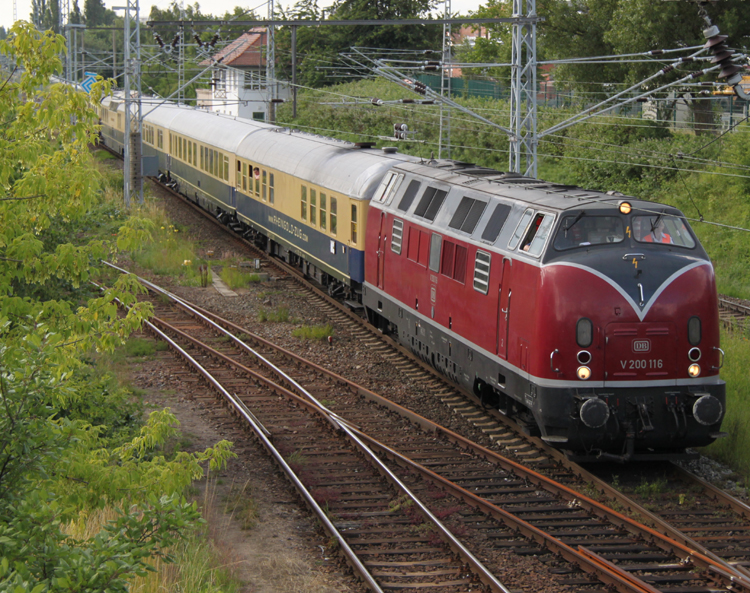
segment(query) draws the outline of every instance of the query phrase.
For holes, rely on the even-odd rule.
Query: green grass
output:
[[[160,227],[155,236],[153,241],[144,245],[140,251],[132,254],[133,260],[139,265],[150,270],[158,275],[176,277],[182,285],[194,286],[203,286],[201,268],[202,262],[197,257],[193,243],[179,235],[179,229],[170,225]]]
[[[262,309],[258,315],[259,322],[264,322],[269,321],[273,322],[288,323],[292,323],[288,307],[280,306],[273,310]]]
[[[153,341],[140,338],[130,338],[125,344],[124,348],[127,356],[130,357],[142,357],[151,356],[157,351],[157,344]]]
[[[320,340],[324,340],[333,335],[333,327],[329,324],[321,326],[304,326],[293,330],[292,335],[295,337],[303,339]]]
[[[750,391],[750,377],[747,372],[750,367],[750,340],[747,331],[736,330],[732,332],[722,331],[722,347],[726,354],[725,363],[720,374],[727,384],[726,413],[721,430],[728,433],[727,437],[719,439],[701,452],[729,466],[742,476],[746,485],[750,482],[750,409],[747,405],[747,395]]]
[[[260,282],[260,276],[257,274],[245,272],[237,268],[228,266],[224,266],[221,271],[220,276],[223,281],[232,289],[241,288],[245,288],[252,283]]]

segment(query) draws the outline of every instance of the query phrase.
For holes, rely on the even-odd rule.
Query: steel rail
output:
[[[679,539],[669,537],[609,508],[570,488],[483,447],[419,415],[359,386],[354,383],[300,357],[293,355],[294,359],[345,384],[367,399],[394,411],[430,432],[441,434],[455,444],[506,469],[524,477],[534,484],[583,508],[640,537],[645,537],[658,547],[682,557],[684,562],[688,561],[703,568],[712,568],[719,577],[750,592],[750,581],[741,573],[717,556],[691,540],[655,516],[650,517],[677,534]],[[312,410],[323,413],[331,423],[340,424],[343,419],[322,405],[292,378],[272,364],[236,337],[182,299],[145,280],[144,283],[173,300],[187,312],[198,317],[210,326],[228,336],[245,351],[261,360],[292,385],[300,396],[285,391],[285,395],[304,398],[312,402]],[[176,328],[171,329],[197,345],[211,350],[213,355],[238,368],[270,386],[277,385],[229,357],[204,345],[198,340]],[[236,332],[249,333],[231,323]],[[279,349],[269,342],[264,341],[268,346]]]
[[[277,346],[237,325],[222,319],[223,323],[238,332],[243,333],[297,361],[327,375],[338,382],[348,386],[366,399],[383,406],[410,420],[427,431],[441,434],[451,442],[511,471],[553,494],[562,496],[570,502],[574,501],[587,510],[634,534],[651,540],[657,546],[687,559],[703,568],[713,567],[719,575],[730,575],[723,580],[730,580],[750,592],[750,575],[740,567],[732,566],[720,557],[684,534],[656,515],[648,511],[598,478],[569,461],[563,454],[533,437],[528,437],[572,471],[586,480],[591,480],[600,490],[653,522],[660,529],[654,529],[632,519],[574,490],[501,455],[483,447],[399,405],[291,352]],[[143,279],[142,281],[177,302],[187,311],[203,319],[218,331],[226,332],[223,328],[209,317],[221,319],[214,314],[188,303],[183,299]],[[312,397],[295,381],[235,336],[228,332],[235,343],[250,354],[257,357],[283,376],[304,397]],[[227,356],[217,352],[222,359],[265,381],[261,376]],[[339,416],[318,403],[317,406],[332,418],[340,420]],[[176,329],[191,341],[195,339]],[[128,273],[117,266],[107,264],[114,268]]]
[[[146,319],[147,327],[170,346],[177,353],[216,390],[221,394],[224,398],[245,420],[265,448],[278,464],[319,520],[330,537],[335,538],[350,566],[373,593],[384,593],[381,588],[347,543],[345,539],[302,483],[272,443],[269,437],[269,433],[234,395],[230,394],[207,370],[173,340],[152,323]],[[119,299],[115,299],[118,304],[123,306]],[[95,286],[102,287],[94,283]]]
[[[428,508],[352,431],[351,425],[324,407],[310,394],[300,386],[305,395],[301,396],[288,390],[257,373],[161,319],[154,317],[155,323],[147,321],[149,328],[173,347],[215,388],[256,428],[255,417],[242,402],[238,402],[217,380],[156,326],[159,325],[179,335],[209,354],[237,367],[278,394],[283,395],[302,405],[311,412],[321,414],[337,429],[344,432],[354,444],[392,485],[411,500],[419,509],[421,514],[436,527],[443,541],[471,570],[484,584],[497,593],[511,593],[444,525]],[[210,320],[193,311],[199,317],[249,351],[291,382],[298,384],[277,367],[250,349],[240,340]],[[160,294],[175,299],[180,298],[144,279],[138,279]],[[257,432],[268,431],[261,425]],[[116,269],[120,269],[112,264],[106,263]]]

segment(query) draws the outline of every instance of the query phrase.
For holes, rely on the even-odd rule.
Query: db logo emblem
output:
[[[650,351],[650,340],[634,340],[632,347],[634,353],[646,353]]]

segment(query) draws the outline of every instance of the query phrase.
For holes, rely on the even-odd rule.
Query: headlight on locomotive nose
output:
[[[695,378],[699,376],[701,372],[701,367],[697,364],[691,364],[688,368],[688,375],[693,378]]]
[[[582,366],[577,369],[577,375],[580,380],[587,380],[589,379],[591,375],[591,371],[589,367],[585,366]]]

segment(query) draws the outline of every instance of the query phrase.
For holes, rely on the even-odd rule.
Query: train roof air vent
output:
[[[376,143],[374,142],[358,142],[354,144],[354,147],[358,149],[367,149],[375,147]]]

